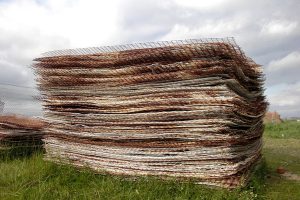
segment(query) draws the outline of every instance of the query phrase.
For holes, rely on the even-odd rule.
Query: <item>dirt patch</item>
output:
[[[300,176],[296,174],[290,173],[292,172],[286,172],[280,175],[289,180],[291,180],[300,181]]]

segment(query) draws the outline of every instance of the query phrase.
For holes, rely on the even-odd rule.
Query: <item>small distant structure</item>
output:
[[[279,113],[278,114],[275,110],[274,112],[268,112],[266,113],[263,121],[265,122],[263,123],[282,123],[283,121],[280,116]]]
[[[292,117],[288,118],[288,120],[290,120],[300,122],[300,117]]]

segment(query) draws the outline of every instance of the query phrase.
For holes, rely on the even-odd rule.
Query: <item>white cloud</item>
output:
[[[278,20],[276,21],[271,21],[266,24],[262,27],[261,33],[264,34],[286,34],[284,35],[289,34],[294,31],[295,31],[298,26],[298,22],[294,21],[292,22],[286,21],[282,21]]]
[[[270,103],[270,110],[275,110],[280,111],[280,112],[284,117],[293,116],[299,116],[300,108],[300,81],[299,81],[294,84],[284,84],[284,86],[280,89],[268,95],[268,100]]]
[[[101,1],[92,0],[90,1],[79,0],[74,2],[65,0],[46,1],[39,3],[33,0],[27,0],[25,1],[15,1],[3,3],[0,8],[0,27],[5,27],[6,31],[10,31],[14,33],[27,32],[32,31],[39,35],[65,38],[70,41],[70,47],[80,47],[98,45],[111,42],[111,36],[116,32],[117,18],[117,5],[118,1],[114,0],[106,1],[105,4]]]
[[[191,8],[204,9],[211,9],[221,5],[227,1],[225,0],[211,0],[207,1],[191,0],[174,0],[177,5]]]

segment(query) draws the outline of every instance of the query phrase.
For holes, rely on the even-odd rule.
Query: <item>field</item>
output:
[[[173,180],[161,181],[151,177],[145,177],[133,179],[126,179],[118,176],[104,175],[96,175],[87,169],[83,169],[79,171],[71,166],[54,164],[43,160],[43,153],[40,151],[30,156],[20,157],[16,157],[8,155],[1,156],[0,165],[0,199],[98,199],[201,199],[292,199],[300,199],[300,122],[290,121],[286,121],[280,125],[267,124],[265,128],[264,140],[263,159],[253,175],[249,185],[243,188],[239,188],[234,190],[229,190],[198,185],[191,183],[180,183]],[[281,165],[287,172],[280,176],[275,170]]]

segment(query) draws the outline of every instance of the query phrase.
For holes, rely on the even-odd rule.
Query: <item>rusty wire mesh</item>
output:
[[[43,144],[42,140],[43,136],[43,128],[45,127],[45,123],[39,119],[35,119],[23,116],[11,115],[0,115],[0,155],[5,157],[10,156],[22,156],[29,155],[34,152],[41,149]]]
[[[199,183],[229,187],[236,187],[247,182],[250,170],[260,158],[261,146],[261,138],[263,130],[262,120],[267,104],[263,95],[263,76],[261,67],[245,56],[232,37],[223,39],[204,39],[148,43],[91,48],[62,50],[49,52],[36,59],[33,65],[39,78],[37,78],[44,103],[45,117],[47,123],[45,145],[47,159],[57,162],[68,162],[78,166],[88,166],[96,171],[105,171],[113,174],[136,175],[153,175],[161,177],[176,177],[180,179],[194,178]]]

